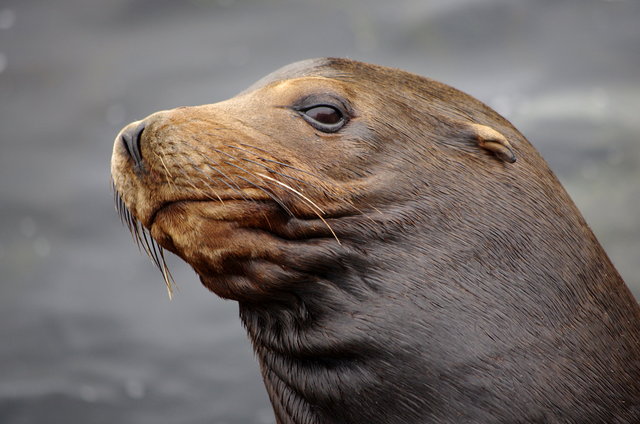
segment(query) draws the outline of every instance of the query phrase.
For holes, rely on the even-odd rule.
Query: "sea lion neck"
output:
[[[397,338],[390,344],[393,326],[402,326],[402,322],[412,318],[407,312],[397,322],[383,321],[382,316],[401,312],[381,308],[379,287],[370,280],[367,291],[353,284],[355,280],[363,281],[362,276],[343,269],[343,279],[333,281],[316,279],[311,286],[309,281],[300,282],[304,286],[284,302],[272,302],[258,305],[240,302],[240,316],[252,342],[278,423],[310,424],[314,423],[401,422],[402,417],[408,418],[407,411],[393,406],[393,395],[387,392],[386,385],[395,381],[402,387],[401,379],[411,374],[409,367],[391,365],[396,361],[411,362],[407,349],[411,342],[407,340],[405,346],[396,350]],[[380,403],[383,398],[390,404],[381,409]],[[327,313],[329,307],[333,313]]]
[[[601,253],[593,239],[579,250],[567,250],[567,255],[558,258],[558,247],[532,237],[525,229],[536,223],[533,217],[485,232],[473,232],[476,223],[460,210],[437,203],[415,215],[408,213],[404,221],[387,219],[398,214],[398,210],[380,211],[375,234],[359,234],[368,244],[359,244],[357,234],[350,234],[357,251],[325,265],[336,272],[291,285],[290,297],[260,304],[240,303],[240,315],[255,348],[265,383],[279,423],[356,423],[489,422],[500,416],[507,422],[514,409],[523,422],[549,422],[549,407],[563,411],[562,419],[587,422],[599,413],[587,401],[596,392],[612,406],[606,417],[625,416],[624,404],[638,398],[626,389],[635,377],[624,369],[625,357],[632,354],[640,327],[623,316],[615,305],[622,304],[636,316],[639,310],[610,264],[589,257]],[[584,228],[567,218],[559,229],[550,224],[544,231],[560,231],[569,239],[583,236]],[[526,255],[550,266],[539,269],[524,261],[502,265],[492,258]],[[578,393],[573,392],[585,374],[591,374],[594,384]],[[592,340],[589,352],[572,352],[585,336]],[[548,213],[558,205],[554,200],[540,206]],[[599,373],[606,367],[613,367],[615,378]],[[436,217],[438,207],[449,212]],[[442,251],[444,239],[449,250],[445,256]],[[350,245],[348,237],[343,238],[343,246]],[[485,246],[484,250],[468,248],[472,246]]]

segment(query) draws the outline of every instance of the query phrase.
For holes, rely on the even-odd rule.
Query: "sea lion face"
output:
[[[211,290],[224,297],[239,298],[243,288],[261,291],[269,290],[264,279],[281,280],[286,273],[293,279],[300,274],[291,258],[298,257],[311,248],[331,244],[331,249],[341,250],[341,239],[349,239],[351,233],[372,225],[374,213],[382,215],[387,208],[399,208],[416,197],[424,187],[435,185],[442,189],[453,183],[450,174],[469,159],[458,159],[486,141],[485,148],[510,159],[514,155],[504,136],[489,127],[468,121],[469,116],[449,98],[464,95],[436,82],[394,70],[343,60],[316,60],[296,64],[275,73],[234,98],[215,104],[162,111],[126,126],[115,139],[112,161],[112,175],[121,213],[136,237],[144,243],[146,230],[159,245],[179,255],[192,266]],[[147,249],[168,279],[161,252],[150,240]],[[475,160],[499,162],[485,154]]]

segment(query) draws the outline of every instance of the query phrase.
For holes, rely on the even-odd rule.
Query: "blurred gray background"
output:
[[[114,136],[124,124],[165,108],[216,102],[234,95],[265,74],[292,61],[319,56],[342,56],[405,69],[446,82],[483,100],[505,115],[537,146],[561,179],[637,297],[640,291],[640,0],[326,0],[322,2],[286,0],[151,1],[115,0],[1,0],[0,13],[0,423],[271,423],[274,419],[234,303],[219,300],[203,288],[192,271],[173,257],[170,262],[180,290],[170,302],[159,274],[137,249],[114,211],[109,182],[109,163]]]

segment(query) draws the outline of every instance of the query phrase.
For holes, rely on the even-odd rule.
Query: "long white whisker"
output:
[[[291,191],[299,196],[317,210],[315,213],[318,217],[327,227],[340,246],[342,244],[334,231],[328,223],[320,214],[321,213],[324,214],[324,211],[317,205],[312,201],[298,191],[283,183],[270,177],[260,173],[256,173],[254,174],[276,183],[281,186]],[[317,212],[320,211],[320,213]]]

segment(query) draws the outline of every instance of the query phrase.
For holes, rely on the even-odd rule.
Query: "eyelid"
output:
[[[305,107],[299,110],[299,112],[307,112],[314,109],[323,107],[333,109],[340,113],[343,117],[345,114],[342,109],[331,104],[323,103],[318,103],[320,104],[315,104],[308,107]]]
[[[300,113],[315,107],[324,106],[332,107],[340,111],[344,117],[348,117],[352,115],[352,111],[348,104],[342,100],[337,96],[325,93],[320,94],[313,94],[302,98],[295,102],[292,108]]]

